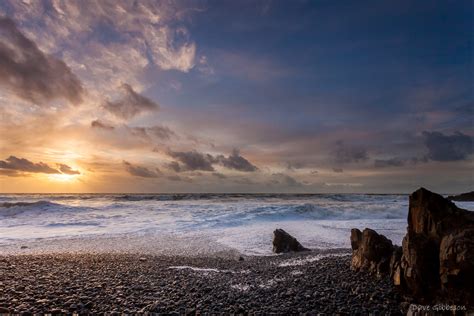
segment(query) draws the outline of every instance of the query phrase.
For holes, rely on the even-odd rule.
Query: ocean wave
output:
[[[21,214],[35,213],[36,214],[41,213],[45,213],[58,212],[69,209],[79,210],[81,208],[52,202],[45,200],[39,200],[41,201],[27,202],[6,202],[0,203],[0,216],[7,217],[15,216]]]
[[[268,220],[331,220],[346,220],[369,219],[393,219],[406,218],[406,211],[404,207],[400,207],[400,204],[396,203],[392,205],[383,204],[369,205],[363,205],[355,206],[347,204],[337,205],[327,205],[304,203],[305,204],[270,206],[260,207],[246,212],[246,219],[267,221]],[[237,213],[230,216],[234,218],[243,218]]]
[[[51,201],[39,200],[41,201],[29,202],[6,202],[0,203],[0,207],[5,208],[10,208],[39,207],[45,207],[58,206],[61,204],[50,202]]]
[[[51,227],[58,227],[77,226],[100,226],[101,224],[100,222],[94,221],[79,221],[75,222],[66,222],[62,223],[58,222],[50,223],[44,226]]]

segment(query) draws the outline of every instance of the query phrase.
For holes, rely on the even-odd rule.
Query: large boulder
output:
[[[474,227],[454,232],[446,236],[441,240],[439,257],[441,290],[441,294],[453,301],[457,300],[463,302],[469,302],[474,303]]]
[[[436,291],[439,287],[439,251],[437,245],[431,240],[422,234],[417,234],[409,232],[404,238],[402,244],[402,249],[403,253],[400,260],[401,276],[402,280],[400,285],[403,290],[414,297],[419,299],[420,302],[428,302],[433,299]]]
[[[421,187],[420,189],[411,194],[409,200],[408,227],[408,233],[424,234],[428,238],[440,242],[442,237],[453,230],[464,227],[468,224],[472,225],[474,222],[474,213],[457,207],[454,203],[444,198],[440,195],[429,191]]]
[[[294,252],[305,251],[309,250],[301,245],[297,240],[297,239],[292,236],[282,229],[277,229],[274,231],[273,246],[273,252],[278,253]]]
[[[453,293],[472,293],[472,285],[460,277],[473,275],[473,270],[474,263],[472,231],[474,227],[474,213],[457,207],[455,204],[439,195],[422,188],[410,195],[409,202],[408,224],[407,233],[403,241],[403,254],[401,258],[401,268],[403,275],[402,289],[422,302],[431,302],[442,295],[444,299],[451,297],[450,302],[464,303],[463,298]]]
[[[372,230],[366,229],[362,232],[357,229],[352,229],[351,233],[352,259],[352,268],[356,270],[367,270],[379,276],[389,274],[394,284],[400,288],[404,294],[411,296],[416,302],[426,304],[445,303],[472,306],[474,298],[474,213],[457,207],[454,203],[437,194],[421,188],[410,195],[409,201],[408,224],[407,233],[403,240],[402,247],[394,246],[388,239]]]
[[[378,276],[384,275],[390,273],[390,263],[394,248],[391,241],[384,236],[377,233],[374,230],[366,228],[363,232],[357,229],[351,229],[351,246],[353,251],[352,254],[351,268],[356,271],[361,270],[365,270]]]

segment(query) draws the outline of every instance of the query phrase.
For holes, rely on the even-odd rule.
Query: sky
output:
[[[2,0],[0,4],[0,192],[136,192],[151,193],[188,192],[408,193],[422,186],[441,193],[458,193],[472,190],[474,146],[473,6],[471,1],[241,1],[23,0]]]

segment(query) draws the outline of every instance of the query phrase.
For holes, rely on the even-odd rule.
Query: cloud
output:
[[[298,169],[301,169],[305,167],[305,164],[301,162],[287,162],[286,167],[288,171],[294,171]]]
[[[304,184],[298,181],[294,178],[290,176],[283,173],[276,173],[271,175],[275,178],[272,182],[274,184],[278,184],[283,185],[289,187],[300,187],[304,185]]]
[[[378,168],[391,167],[397,167],[404,166],[406,162],[406,160],[396,157],[395,158],[385,159],[376,159],[374,162],[374,166]]]
[[[177,136],[176,135],[172,130],[165,126],[152,126],[154,127],[150,127],[146,128],[148,134],[150,134],[160,139],[169,139],[173,136]]]
[[[259,169],[243,157],[242,157],[237,149],[234,149],[231,155],[227,157],[223,155],[211,156],[213,155],[201,153],[196,151],[182,152],[177,152],[169,151],[168,155],[178,160],[184,166],[180,166],[178,162],[173,162],[168,164],[168,168],[175,170],[177,172],[185,170],[186,171],[192,171],[196,170],[207,171],[215,171],[213,164],[220,164],[226,168],[240,171],[249,172],[257,171]]]
[[[228,169],[232,169],[240,171],[249,172],[253,172],[258,170],[258,168],[246,159],[240,155],[239,150],[235,149],[234,149],[231,155],[227,157],[222,156],[224,155],[219,155],[217,158],[218,162]]]
[[[160,176],[161,175],[161,171],[157,168],[156,167],[155,171],[149,169],[145,167],[134,165],[126,161],[122,161],[126,171],[130,174],[134,176],[146,178],[156,178]]]
[[[80,174],[80,172],[76,170],[74,170],[69,166],[65,164],[58,164],[59,168],[59,171],[64,174],[72,175],[76,175]]]
[[[367,161],[369,158],[366,149],[361,147],[353,146],[347,146],[341,141],[336,142],[336,148],[333,153],[335,158],[336,163],[354,163]]]
[[[341,168],[333,168],[333,170],[332,168],[333,172],[338,173],[343,173],[343,169]]]
[[[167,168],[176,171],[174,172],[179,172],[181,171],[181,167],[179,163],[175,161],[173,161],[169,163],[166,166]]]
[[[456,131],[453,135],[449,136],[439,132],[433,132],[423,131],[424,143],[428,150],[427,158],[428,158],[434,161],[455,161],[466,160],[474,152],[473,141],[472,137]]]
[[[30,101],[41,106],[45,106],[51,101],[55,99],[65,99],[74,104],[79,104],[82,100],[83,88],[81,82],[64,62],[52,56],[46,55],[39,49],[35,43],[22,34],[11,19],[6,17],[0,17],[0,83],[17,96],[25,100]]]
[[[23,173],[18,172],[15,170],[4,169],[0,169],[0,176],[18,177],[24,176],[28,175]]]
[[[123,119],[130,119],[143,112],[154,111],[159,110],[159,105],[150,99],[141,95],[135,91],[133,89],[129,84],[124,84],[121,86],[122,94],[120,98],[114,101],[108,101],[104,102],[103,107],[110,112],[116,116]]]
[[[209,154],[203,154],[196,151],[182,152],[178,152],[168,151],[168,155],[176,159],[184,165],[182,169],[189,171],[199,170],[204,171],[214,171],[212,164],[217,162],[213,156]]]
[[[157,126],[147,127],[130,127],[126,126],[132,135],[137,136],[143,138],[148,138],[153,137],[162,140],[168,140],[172,137],[177,135],[172,131],[172,130],[165,126],[161,126],[155,125]]]
[[[171,175],[167,177],[168,180],[173,181],[181,181],[182,179],[180,176],[176,175]]]
[[[89,43],[103,43],[105,48],[116,43],[125,43],[124,48],[131,47],[140,55],[140,59],[149,60],[162,69],[167,70],[176,70],[187,72],[193,68],[195,63],[196,45],[192,40],[188,31],[181,22],[192,14],[199,11],[187,6],[184,11],[184,5],[178,2],[143,0],[138,2],[123,0],[109,0],[97,1],[93,0],[75,1],[39,1],[19,2],[15,0],[5,0],[0,3],[0,10],[11,15],[16,19],[28,26],[28,31],[38,39],[43,39],[43,45],[49,49],[53,49],[67,44],[79,64],[89,67],[94,60],[88,58],[87,51],[90,47]],[[99,62],[105,62],[111,57],[107,54],[98,54]],[[99,32],[107,32],[107,37],[100,37]],[[112,59],[111,66],[118,66]],[[130,66],[143,67],[143,64]]]
[[[97,119],[91,122],[91,126],[92,128],[96,128],[110,130],[114,130],[115,128],[114,126],[99,120],[100,119]]]
[[[325,186],[332,187],[361,187],[364,185],[361,183],[324,183]]]
[[[399,167],[404,166],[409,164],[411,165],[415,165],[421,163],[427,163],[429,160],[426,155],[422,157],[403,158],[397,157],[386,159],[378,159],[374,160],[374,167],[378,168],[395,167]]]
[[[22,158],[18,158],[14,156],[9,156],[5,161],[0,160],[0,169],[4,169],[24,172],[35,173],[58,174],[61,172],[52,168],[48,165],[42,162],[34,163],[26,159]]]

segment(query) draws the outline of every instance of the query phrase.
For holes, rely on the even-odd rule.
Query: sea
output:
[[[0,254],[34,251],[42,252],[61,251],[104,251],[145,252],[161,254],[206,254],[230,251],[246,255],[272,255],[272,233],[277,228],[282,228],[295,237],[306,247],[317,249],[350,249],[350,228],[371,228],[391,239],[394,244],[400,245],[407,228],[408,195],[348,194],[2,194],[0,198]],[[474,202],[457,202],[457,206],[474,211]]]

